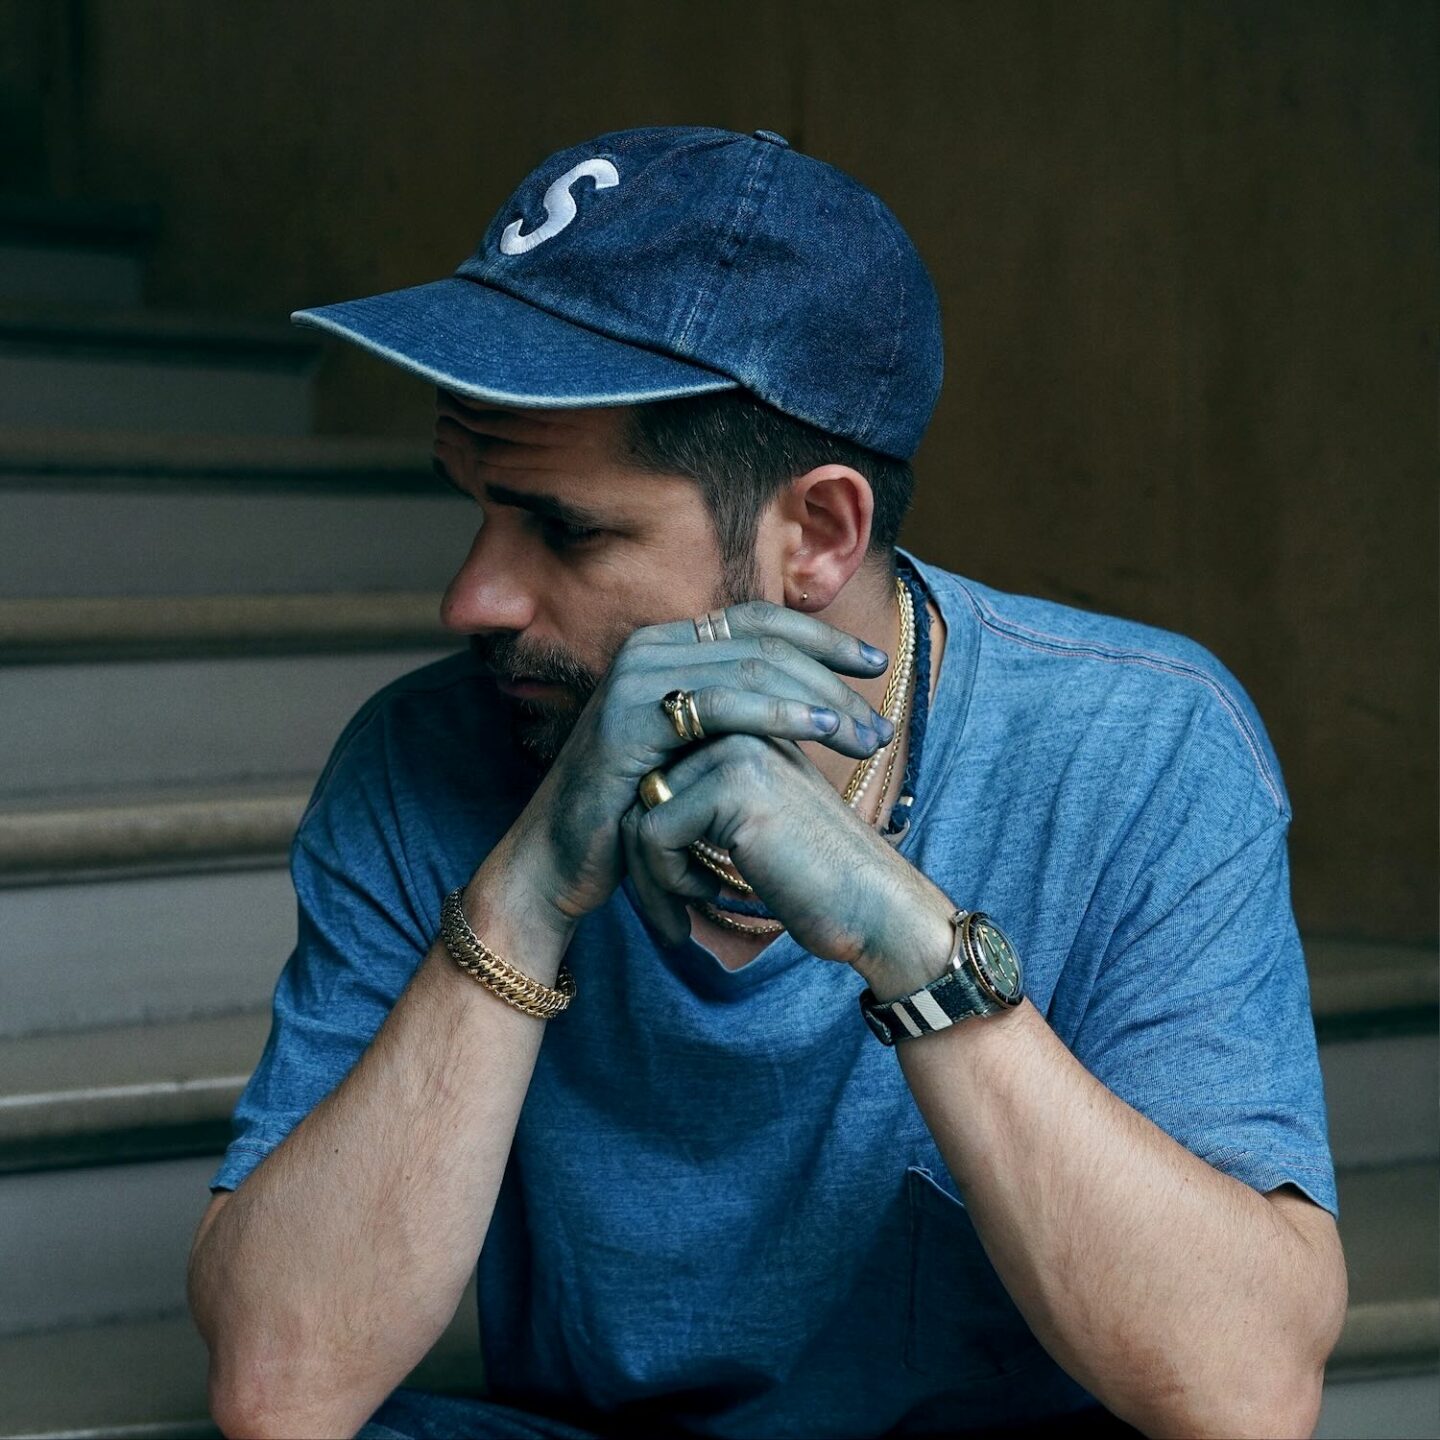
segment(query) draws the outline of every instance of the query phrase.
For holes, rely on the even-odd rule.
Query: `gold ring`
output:
[[[679,689],[670,691],[663,697],[660,703],[671,722],[679,738],[686,742],[698,737],[692,734],[690,728],[691,702],[687,691]]]
[[[699,716],[694,694],[693,692],[684,691],[684,701],[693,738],[697,740],[704,738],[705,732]]]
[[[641,777],[637,787],[638,796],[648,811],[673,798],[673,792],[667,782],[663,771],[657,768],[650,771]]]

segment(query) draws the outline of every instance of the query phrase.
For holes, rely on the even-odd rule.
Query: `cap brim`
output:
[[[475,280],[454,277],[365,298],[293,312],[292,322],[329,332],[456,394],[516,407],[598,407],[647,402],[738,387],[738,382],[719,372],[598,333]]]

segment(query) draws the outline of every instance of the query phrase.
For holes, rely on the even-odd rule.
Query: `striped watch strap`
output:
[[[949,1027],[960,1020],[1005,1008],[983,992],[973,978],[960,954],[961,925],[969,912],[958,910],[951,916],[954,938],[946,969],[937,980],[910,995],[888,1002],[880,1003],[868,986],[859,997],[861,1011],[872,1032],[886,1046],[894,1045],[899,1040],[914,1039]]]

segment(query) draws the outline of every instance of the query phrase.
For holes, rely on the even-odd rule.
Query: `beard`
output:
[[[468,641],[472,653],[495,674],[512,679],[522,676],[561,687],[567,692],[563,700],[554,702],[504,696],[512,738],[523,757],[542,773],[551,767],[602,678],[583,664],[573,653],[557,645],[522,640],[517,634],[470,635]],[[746,561],[727,567],[709,608],[719,608],[760,597],[753,564],[748,556]],[[608,651],[612,657],[635,626],[625,626]]]

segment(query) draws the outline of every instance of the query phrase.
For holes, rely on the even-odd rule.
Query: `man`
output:
[[[211,1352],[211,1405],[227,1434],[868,1436],[1018,1430],[1235,1436],[1310,1434],[1346,1299],[1324,1105],[1287,870],[1288,799],[1263,725],[1240,686],[1209,652],[1177,635],[996,590],[894,548],[941,372],[938,306],[923,263],[875,195],[771,133],[658,127],[608,134],[549,158],[524,181],[455,278],[301,314],[436,384],[435,467],[484,512],[442,614],[471,650],[405,677],[368,701],[339,738],[291,851],[301,932],[276,989],[274,1024],[191,1254],[191,1304]],[[447,1324],[476,1261],[487,1398],[442,1397],[397,1387]]]

